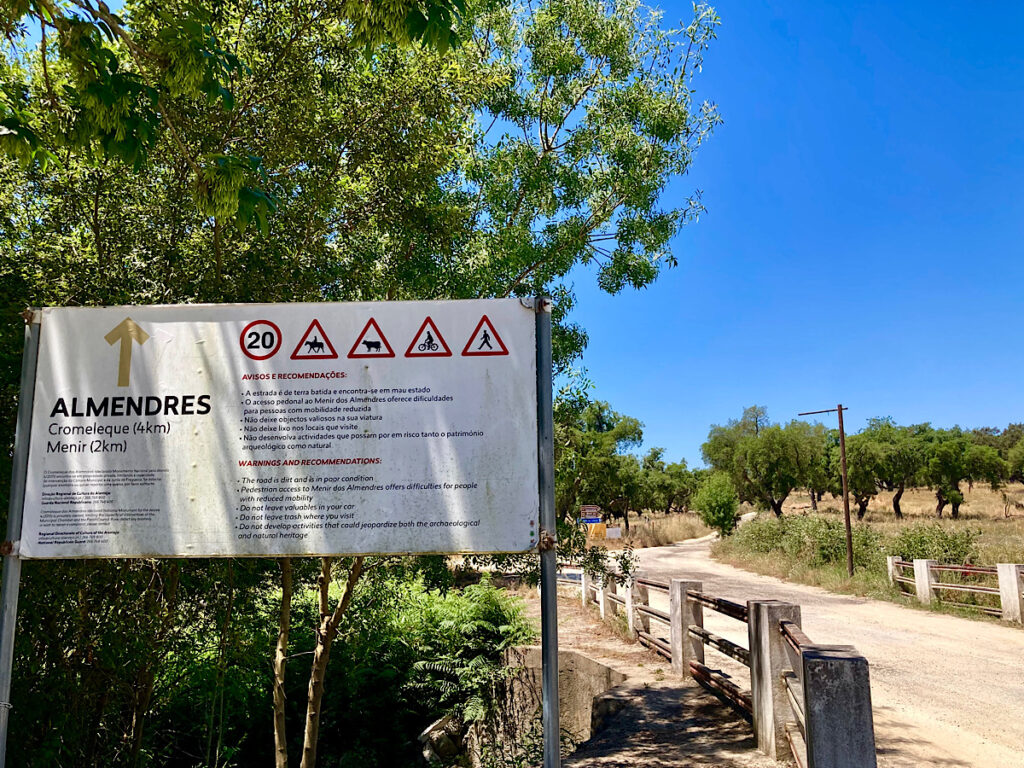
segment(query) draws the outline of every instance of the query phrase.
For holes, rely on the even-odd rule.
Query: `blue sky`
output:
[[[900,423],[1001,427],[1024,418],[1019,398],[1024,370],[1021,353],[1024,228],[1024,4],[762,2],[730,0],[714,4],[723,21],[698,84],[702,94],[718,103],[725,122],[701,150],[689,175],[671,184],[668,196],[681,198],[700,188],[708,213],[678,236],[673,247],[681,266],[666,272],[653,287],[609,297],[598,290],[591,275],[575,275],[579,304],[574,316],[591,334],[584,362],[596,386],[592,395],[645,422],[645,446],[664,446],[669,459],[698,463],[709,425],[739,416],[745,405],[765,405],[772,420],[787,421],[801,411],[848,405],[848,430],[859,430],[870,416],[892,416]],[[668,21],[688,15],[690,3],[662,4]]]

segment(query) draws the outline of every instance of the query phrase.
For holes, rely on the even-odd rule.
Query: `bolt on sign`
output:
[[[262,556],[393,553],[520,552],[536,548],[539,511],[536,334],[534,305],[509,299],[476,301],[60,308],[41,309],[20,556],[24,558],[151,556]]]

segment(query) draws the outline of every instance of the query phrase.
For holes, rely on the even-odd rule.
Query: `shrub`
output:
[[[714,472],[702,483],[693,500],[693,506],[700,512],[702,521],[708,526],[717,529],[723,537],[729,535],[735,527],[737,521],[738,497],[734,486],[730,477],[725,472]]]
[[[744,550],[764,554],[784,551],[782,546],[784,530],[780,520],[773,517],[759,516],[739,528],[733,537],[733,541],[736,546]]]
[[[734,538],[737,545],[748,551],[762,553],[781,553],[793,560],[812,566],[819,566],[846,563],[845,526],[841,520],[819,516],[790,516],[781,518],[765,517],[754,520],[740,528]],[[852,531],[854,565],[863,568],[881,568],[883,561],[882,539],[878,533],[866,525],[857,524]]]
[[[906,561],[917,559],[933,559],[944,564],[963,564],[977,560],[977,540],[981,532],[975,529],[965,528],[955,530],[945,528],[937,523],[909,525],[889,541],[887,548],[888,554],[897,556]]]

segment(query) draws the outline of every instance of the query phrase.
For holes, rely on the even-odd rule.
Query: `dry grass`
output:
[[[1024,505],[1024,484],[1013,483],[996,492],[987,486],[976,486],[972,489],[964,489],[965,501],[958,520],[950,519],[948,506],[941,521],[935,517],[935,494],[927,489],[913,489],[906,491],[902,500],[903,522],[894,517],[891,503],[892,493],[884,492],[871,501],[864,521],[886,536],[895,535],[908,523],[935,522],[946,528],[968,527],[980,532],[978,539],[978,564],[992,564],[1003,562],[1024,563],[1024,514],[1015,504]],[[784,513],[810,513],[810,500],[806,493],[792,495],[784,506]],[[819,504],[819,513],[841,515],[841,499],[828,498]],[[855,505],[850,511],[855,514]]]
[[[599,543],[610,549],[620,549],[628,543],[635,548],[641,548],[671,545],[683,540],[703,537],[712,532],[694,513],[652,514],[644,514],[642,520],[636,520],[631,524],[628,536],[624,535],[623,539],[595,540],[589,543]]]
[[[1012,483],[995,492],[986,485],[977,485],[972,489],[964,486],[965,501],[961,509],[960,520],[970,520],[1015,517],[1024,520],[1024,484]],[[906,518],[935,518],[935,493],[927,488],[907,489],[901,501],[901,508]],[[881,492],[870,502],[865,520],[873,522],[893,518],[892,503],[893,492]],[[784,512],[806,512],[811,510],[810,498],[805,491],[791,494],[784,506]],[[819,509],[824,512],[828,508],[841,509],[843,499],[827,496],[825,501],[819,503]],[[949,516],[950,506],[944,510],[944,518]],[[851,503],[851,511],[855,513],[856,507]]]
[[[1024,563],[1024,514],[1014,507],[1014,501],[1024,499],[1024,486],[1018,483],[1000,491],[981,486],[965,491],[966,500],[958,520],[951,519],[947,511],[941,521],[935,517],[934,495],[926,489],[915,489],[906,493],[902,504],[904,520],[896,520],[891,509],[891,494],[882,494],[870,505],[864,521],[886,541],[893,539],[908,526],[932,523],[950,530],[972,530],[977,532],[975,563],[986,565],[1009,562]],[[716,559],[749,570],[797,582],[819,586],[834,592],[855,594],[899,602],[905,605],[917,606],[915,602],[890,585],[881,567],[859,568],[853,578],[848,577],[842,564],[814,565],[780,552],[762,553],[738,548],[730,538],[713,546]],[[811,513],[810,498],[805,494],[790,498],[784,508],[785,515],[798,515]],[[819,515],[841,517],[841,499],[829,499],[819,503]],[[947,613],[978,618],[984,614],[943,604],[931,606]],[[975,599],[978,603],[997,604],[983,596]],[[1006,516],[1008,498],[1010,515]],[[946,578],[956,580],[951,574]]]

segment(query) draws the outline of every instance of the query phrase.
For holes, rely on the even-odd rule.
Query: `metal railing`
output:
[[[921,603],[930,604],[934,601],[947,605],[980,611],[1015,623],[1024,623],[1024,564],[999,564],[995,566],[957,565],[939,564],[936,560],[918,559],[908,562],[896,557],[887,557],[887,569],[889,582],[905,594],[911,594],[903,589],[908,586]],[[977,596],[989,603],[981,601],[965,602],[949,599],[945,594],[950,592]],[[959,582],[950,581],[942,574],[954,574],[961,578]],[[909,569],[911,576],[904,575]]]

